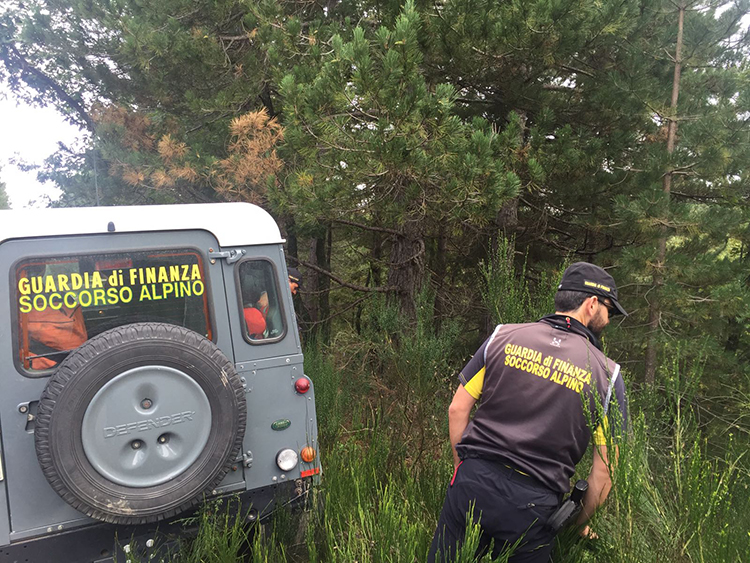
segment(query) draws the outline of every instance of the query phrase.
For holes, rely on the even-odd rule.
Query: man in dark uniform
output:
[[[625,434],[626,408],[625,391],[618,365],[600,351],[599,336],[613,315],[627,315],[618,302],[614,279],[599,266],[579,261],[565,270],[555,298],[556,313],[531,324],[499,325],[458,376],[460,383],[449,409],[449,429],[454,458],[454,470],[430,550],[429,563],[450,563],[463,540],[469,512],[481,527],[480,554],[488,551],[490,543],[494,541],[493,557],[516,543],[511,563],[548,562],[555,533],[546,524],[570,488],[570,480],[589,443],[594,442],[594,459],[578,524],[584,524],[607,496],[611,487],[610,464],[617,460],[617,440]],[[477,400],[479,405],[472,419],[470,413]],[[581,534],[588,537],[591,533],[586,525]]]
[[[288,276],[289,280],[290,290],[293,296],[297,295],[298,288],[301,288],[302,282],[302,276],[298,269],[291,267],[288,270]]]

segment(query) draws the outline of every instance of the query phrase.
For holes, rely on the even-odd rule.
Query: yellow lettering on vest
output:
[[[41,312],[47,308],[47,301],[46,296],[42,294],[37,294],[33,299],[32,303],[35,310]]]
[[[58,293],[52,293],[49,298],[49,307],[54,310],[58,310],[62,308],[62,296]],[[52,300],[56,298],[56,302]]]

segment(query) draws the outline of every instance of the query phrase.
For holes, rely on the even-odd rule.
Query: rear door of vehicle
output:
[[[109,328],[133,322],[166,322],[185,326],[212,340],[234,362],[233,347],[221,264],[212,263],[208,251],[218,247],[215,237],[205,231],[125,233],[12,240],[0,244],[0,271],[8,283],[0,284],[0,421],[4,459],[4,478],[10,514],[11,541],[23,539],[82,525],[91,521],[62,500],[48,484],[37,463],[34,441],[35,406],[43,391],[49,375],[65,354],[56,350],[53,342],[35,349],[29,329],[34,317],[59,310],[79,309],[89,338]],[[242,470],[229,474],[222,487],[228,490],[244,488]]]

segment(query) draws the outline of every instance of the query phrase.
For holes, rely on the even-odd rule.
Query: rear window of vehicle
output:
[[[200,254],[192,249],[120,253],[35,259],[21,262],[15,268],[15,289],[18,312],[18,357],[23,368],[30,371],[48,370],[57,366],[67,354],[90,338],[115,327],[138,322],[162,322],[183,326],[212,339],[205,271]]]
[[[264,259],[250,259],[240,263],[238,270],[239,287],[241,292],[242,311],[245,322],[244,338],[252,344],[263,344],[277,341],[283,337],[286,330],[276,271],[272,263]]]

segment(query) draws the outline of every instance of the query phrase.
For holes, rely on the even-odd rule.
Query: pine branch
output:
[[[505,60],[512,52],[508,52],[500,54],[499,55],[486,52],[481,50],[476,47],[472,46],[472,50],[477,53],[485,57],[492,58],[496,60]]]
[[[496,101],[490,100],[473,99],[463,98],[456,98],[456,102],[468,104],[475,104],[494,105]]]
[[[351,226],[365,230],[376,232],[380,232],[390,234],[397,236],[403,236],[403,234],[396,230],[384,227],[378,227],[370,226],[359,223],[352,221],[341,219],[332,219],[332,222]]]
[[[576,91],[575,87],[570,87],[558,85],[547,84],[543,84],[541,89],[548,91],[563,92],[568,93],[572,93]]]
[[[359,298],[347,305],[342,309],[330,315],[326,318],[321,320],[308,322],[304,324],[307,329],[313,328],[318,325],[326,323],[350,310],[367,299],[368,299],[373,295],[369,294],[371,295],[366,295]],[[303,292],[307,295],[309,292]],[[331,291],[330,289],[326,291]]]
[[[303,260],[301,260],[290,255],[288,258],[294,261],[298,264],[317,272],[329,278],[342,286],[356,291],[385,293],[392,292],[398,292],[400,288],[393,286],[368,287],[349,283],[330,272],[318,266]]]
[[[316,134],[313,130],[311,126],[304,122],[303,126],[306,131],[314,138],[321,143],[324,147],[329,148],[335,149],[343,152],[358,153],[374,154],[376,152],[372,150],[362,149],[354,149],[340,146],[333,142],[325,140]],[[347,134],[342,131],[345,135]]]
[[[701,202],[714,202],[725,201],[727,198],[720,196],[710,196],[695,194],[689,194],[677,191],[671,191],[672,195]]]
[[[661,177],[662,179],[668,175],[692,175],[696,174],[690,171],[694,167],[699,163],[695,162],[690,164],[673,168],[666,171]]]
[[[0,46],[0,57],[5,63],[8,68],[13,68],[11,55],[16,58],[21,67],[22,72],[33,75],[43,83],[46,87],[54,92],[59,100],[68,106],[78,114],[89,130],[93,133],[95,129],[93,121],[83,106],[62,88],[58,83],[41,71],[30,64],[26,59],[16,48],[12,43],[6,43]]]
[[[593,73],[577,68],[563,64],[558,64],[557,67],[563,70],[577,74],[580,74],[592,78],[596,77]]]
[[[571,234],[567,232],[557,228],[551,225],[547,225],[546,228],[549,231],[557,233],[566,237],[569,239],[575,239],[574,235]]]

